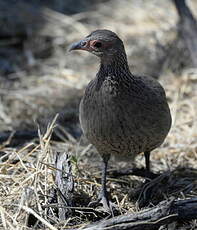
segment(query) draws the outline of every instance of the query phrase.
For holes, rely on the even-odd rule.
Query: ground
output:
[[[124,41],[130,67],[133,73],[141,73],[151,75],[157,78],[165,89],[173,120],[172,127],[163,145],[151,153],[151,167],[153,172],[162,174],[159,180],[153,181],[152,190],[153,195],[149,197],[149,203],[146,208],[156,204],[173,196],[177,199],[183,199],[197,196],[197,111],[196,103],[197,99],[197,69],[191,68],[187,52],[177,37],[177,15],[173,4],[169,1],[156,1],[130,0],[116,1],[94,1],[94,5],[80,13],[65,15],[51,9],[43,8],[40,12],[45,20],[42,30],[32,39],[28,38],[23,43],[24,47],[18,54],[14,53],[18,59],[11,71],[2,72],[0,88],[0,132],[6,131],[25,130],[38,130],[39,137],[15,146],[9,146],[10,139],[0,145],[0,229],[33,229],[33,223],[32,216],[38,215],[39,222],[37,228],[56,229],[62,227],[62,229],[77,228],[101,218],[88,215],[82,210],[65,221],[61,222],[55,214],[52,216],[48,214],[51,192],[55,186],[54,176],[56,172],[55,167],[55,158],[58,153],[66,153],[70,156],[74,181],[74,196],[75,206],[86,207],[89,201],[96,199],[100,186],[100,158],[95,149],[82,137],[78,120],[78,105],[84,89],[87,84],[94,76],[98,67],[98,59],[84,52],[68,53],[66,50],[69,44],[82,38],[97,28],[103,28],[110,29],[117,33]],[[108,177],[108,186],[113,203],[116,204],[120,213],[134,213],[140,210],[137,200],[144,182],[143,178],[130,175],[116,178]],[[176,223],[173,229],[197,229],[196,220],[190,222]],[[109,170],[131,167],[131,163],[119,163],[111,159]],[[53,140],[51,133],[60,130],[63,134],[63,141]],[[144,166],[143,154],[139,154],[134,162],[137,167]],[[188,2],[193,12],[197,12],[197,5],[194,0]],[[37,50],[43,50],[42,56]]]

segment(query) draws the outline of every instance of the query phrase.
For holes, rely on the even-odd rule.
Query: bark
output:
[[[57,186],[57,198],[58,204],[64,204],[64,206],[60,205],[60,207],[58,209],[58,214],[59,218],[61,221],[65,220],[69,217],[71,216],[72,210],[67,207],[73,207],[73,202],[74,182],[72,174],[72,168],[69,157],[67,154],[63,153],[64,154],[57,154],[56,163],[57,172],[56,173],[56,177],[55,181]]]
[[[197,218],[197,198],[191,198],[193,199],[180,200],[176,200],[172,199],[168,201],[163,201],[156,206],[152,208],[147,209],[137,213],[132,214],[122,215],[105,220],[100,221],[90,225],[86,226],[81,229],[88,230],[110,229],[117,230],[129,229],[134,230],[149,229],[153,230],[158,228],[163,225],[167,225],[180,220],[186,221],[191,220]]]

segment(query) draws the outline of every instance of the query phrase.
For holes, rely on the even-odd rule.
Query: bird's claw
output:
[[[111,213],[111,205],[107,197],[103,195],[102,196],[98,196],[100,197],[95,201],[90,202],[88,205],[90,207],[96,208],[97,207],[101,205],[102,205],[105,211]]]

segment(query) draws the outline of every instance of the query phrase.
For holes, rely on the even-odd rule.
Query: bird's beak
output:
[[[73,50],[88,50],[88,42],[85,40],[81,40],[78,42],[76,42],[72,44],[68,47],[68,50],[69,52]]]

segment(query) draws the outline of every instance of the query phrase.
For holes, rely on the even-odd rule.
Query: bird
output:
[[[171,113],[167,101],[165,91],[159,82],[153,78],[147,76],[135,75],[130,71],[123,42],[116,33],[105,29],[99,29],[92,32],[87,36],[81,40],[70,45],[68,51],[79,50],[87,51],[97,56],[100,60],[100,66],[97,73],[87,86],[79,106],[79,118],[82,130],[84,134],[91,144],[95,146],[102,159],[102,165],[101,190],[98,199],[95,203],[103,205],[104,208],[109,210],[109,202],[106,183],[107,168],[109,160],[112,155],[119,160],[128,161],[133,161],[138,154],[143,152],[145,156],[146,170],[150,172],[150,155],[151,151],[160,146],[164,141],[171,127]]]

